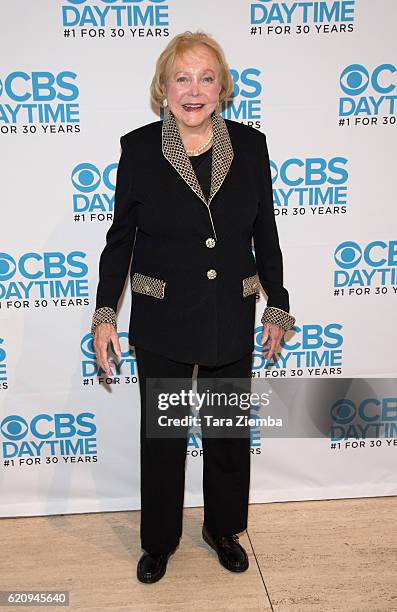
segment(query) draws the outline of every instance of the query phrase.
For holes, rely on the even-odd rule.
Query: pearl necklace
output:
[[[213,134],[211,133],[210,137],[205,144],[198,148],[190,150],[186,150],[187,154],[195,156],[199,154],[202,150],[206,148],[211,141],[213,137]]]

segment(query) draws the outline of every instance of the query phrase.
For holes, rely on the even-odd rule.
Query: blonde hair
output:
[[[197,30],[196,32],[186,31],[173,37],[157,59],[155,72],[150,87],[150,95],[152,103],[156,106],[161,106],[165,95],[165,87],[166,81],[175,57],[198,44],[205,44],[214,52],[220,65],[220,78],[222,87],[219,96],[220,103],[231,97],[234,87],[227,62],[223,51],[220,45],[210,36],[201,30]]]

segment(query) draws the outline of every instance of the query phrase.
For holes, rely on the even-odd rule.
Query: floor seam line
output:
[[[270,606],[272,612],[274,612],[274,608],[264,579],[254,548],[249,534],[248,529],[246,529],[247,536],[250,543],[251,549],[257,566],[260,574],[261,578]]]

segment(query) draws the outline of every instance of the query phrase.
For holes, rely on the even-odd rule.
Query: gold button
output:
[[[212,269],[209,269],[207,272],[207,277],[210,279],[215,279],[217,275],[217,274],[216,270]]]
[[[215,245],[215,239],[211,238],[207,238],[205,243],[208,248],[213,248]]]

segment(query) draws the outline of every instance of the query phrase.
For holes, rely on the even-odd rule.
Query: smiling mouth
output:
[[[183,104],[182,106],[186,112],[192,112],[200,110],[204,105],[205,104]]]

